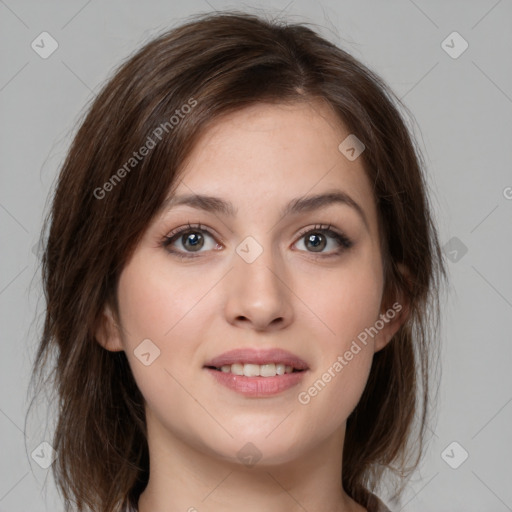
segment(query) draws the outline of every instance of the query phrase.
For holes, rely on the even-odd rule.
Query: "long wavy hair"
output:
[[[198,15],[153,39],[118,67],[88,108],[62,166],[42,231],[42,279],[46,308],[30,383],[37,393],[50,388],[58,399],[55,429],[51,443],[58,456],[51,469],[67,510],[112,512],[135,507],[149,479],[149,457],[143,397],[137,387],[124,352],[106,351],[94,337],[95,327],[106,303],[118,315],[116,290],[119,274],[174,183],[199,135],[219,116],[262,102],[280,103],[319,100],[326,101],[341,120],[367,147],[360,157],[373,189],[378,210],[386,298],[402,292],[410,310],[406,321],[385,348],[376,353],[364,394],[347,421],[341,485],[352,498],[364,506],[388,474],[397,498],[424,453],[428,425],[437,392],[440,289],[446,271],[430,204],[423,157],[402,112],[410,112],[377,74],[304,23],[292,23],[238,11],[227,11]],[[155,144],[143,159],[130,160],[151,139]],[[409,269],[408,279],[398,270],[399,263]]]

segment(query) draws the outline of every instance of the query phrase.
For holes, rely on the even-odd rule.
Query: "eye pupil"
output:
[[[194,251],[201,248],[202,247],[204,243],[204,239],[202,235],[197,233],[198,232],[192,232],[194,233],[189,233],[185,235],[183,235],[182,239],[184,247],[189,248],[190,248]],[[191,245],[186,246],[189,241]]]
[[[313,245],[312,246],[315,252],[319,252],[323,250],[324,249],[326,245],[325,239],[322,235],[323,240],[319,241],[319,237],[320,238],[318,234],[311,234],[307,237],[307,241],[312,243]]]

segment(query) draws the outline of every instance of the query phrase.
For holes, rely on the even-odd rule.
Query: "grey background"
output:
[[[81,114],[116,65],[153,35],[178,24],[191,13],[227,8],[261,8],[272,14],[284,10],[288,20],[314,22],[322,27],[321,32],[380,74],[413,112],[416,124],[414,129],[427,162],[430,187],[442,244],[459,255],[449,262],[451,285],[443,307],[442,372],[438,417],[425,460],[409,484],[401,503],[389,504],[395,511],[512,511],[510,423],[512,419],[511,350],[512,277],[510,272],[512,221],[512,145],[510,141],[512,122],[512,4],[510,0],[449,1],[404,0],[386,1],[279,1],[251,3],[195,0],[179,3],[167,1],[30,1],[0,0],[1,65],[0,70],[1,150],[0,229],[2,243],[0,273],[1,334],[0,384],[0,512],[62,510],[48,469],[41,469],[29,455],[46,439],[35,424],[24,432],[29,372],[44,310],[37,270],[36,247],[48,196]],[[30,46],[42,31],[48,31],[60,46],[48,59],[42,59]],[[470,44],[467,50],[455,60],[446,53],[440,43],[455,30]],[[466,461],[455,470],[446,463],[459,460],[462,448],[440,455],[454,440],[470,454]],[[40,425],[53,421],[41,408]],[[462,258],[461,246],[468,248]]]

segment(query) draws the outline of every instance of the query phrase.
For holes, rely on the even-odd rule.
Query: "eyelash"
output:
[[[353,242],[344,234],[331,229],[331,224],[327,225],[316,225],[312,228],[305,228],[299,235],[297,241],[308,234],[319,233],[330,236],[340,244],[340,248],[333,252],[324,254],[322,253],[310,253],[313,257],[322,258],[327,258],[336,256],[345,250],[349,249],[353,246]],[[182,259],[189,259],[199,257],[200,254],[195,255],[192,253],[174,250],[170,248],[171,244],[182,235],[189,232],[194,232],[198,231],[207,234],[213,238],[215,238],[213,234],[204,226],[200,224],[188,224],[174,230],[163,238],[161,245],[172,255]]]

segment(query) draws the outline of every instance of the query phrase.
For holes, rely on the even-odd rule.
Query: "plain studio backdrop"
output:
[[[510,481],[512,403],[511,366],[512,274],[510,270],[512,235],[512,3],[508,0],[451,1],[401,0],[386,1],[350,0],[243,2],[153,0],[148,2],[81,0],[66,1],[0,0],[1,67],[0,72],[1,138],[0,231],[1,235],[0,298],[1,305],[0,410],[0,512],[37,512],[62,510],[49,469],[40,466],[35,455],[49,437],[43,429],[53,421],[41,407],[40,424],[24,426],[27,403],[26,391],[42,316],[33,323],[34,315],[43,311],[37,245],[47,198],[82,113],[116,65],[153,36],[184,21],[190,14],[228,8],[279,14],[292,21],[308,21],[320,26],[322,35],[337,44],[382,76],[415,116],[414,133],[426,158],[429,185],[443,249],[448,259],[451,286],[444,302],[442,324],[442,375],[437,423],[432,431],[425,460],[412,479],[400,503],[387,503],[396,511],[504,512],[512,509],[512,487]]]

